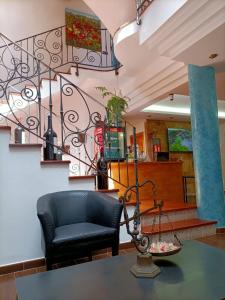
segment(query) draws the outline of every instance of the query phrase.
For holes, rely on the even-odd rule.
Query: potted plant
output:
[[[99,91],[100,91],[103,98],[109,96],[109,98],[107,104],[107,112],[109,124],[112,126],[120,127],[122,122],[122,113],[125,112],[127,107],[128,107],[128,103],[126,99],[128,99],[127,97],[123,97],[120,90],[118,94],[117,95],[116,90],[114,93],[110,91],[105,87],[104,86],[100,86],[95,88]]]

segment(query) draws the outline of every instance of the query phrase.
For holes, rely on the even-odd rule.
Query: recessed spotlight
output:
[[[218,55],[217,53],[213,53],[209,55],[209,58],[212,59],[216,58]]]

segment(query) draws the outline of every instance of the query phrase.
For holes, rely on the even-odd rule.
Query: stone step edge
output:
[[[76,175],[78,176],[74,175],[72,175],[68,177],[70,181],[84,179],[95,179],[96,176],[94,175]]]
[[[41,161],[40,164],[43,165],[58,165],[63,164],[61,165],[69,164],[72,162],[69,160],[47,160],[45,161]]]
[[[22,144],[18,143],[12,143],[8,145],[10,146],[8,147],[13,148],[41,148],[42,146],[42,144],[32,144],[26,143]]]
[[[103,193],[118,193],[119,191],[119,189],[96,189],[95,191]]]
[[[10,126],[0,125],[0,131],[11,131],[11,127]]]
[[[154,230],[154,232],[152,232],[152,226],[148,225],[144,226],[142,226],[142,233],[145,234],[158,234],[159,232],[164,233],[188,229],[204,226],[217,224],[217,222],[215,221],[202,220],[200,219],[194,218],[196,219],[190,219],[178,221],[173,221],[169,223],[162,223],[161,226],[161,230],[159,231],[158,225]]]

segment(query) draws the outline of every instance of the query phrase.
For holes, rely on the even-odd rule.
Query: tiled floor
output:
[[[16,300],[16,298],[15,277],[20,276],[22,276],[39,272],[42,272],[46,270],[42,267],[43,268],[31,269],[15,273],[16,274],[12,274],[0,276],[0,300]],[[198,239],[200,241],[205,243],[222,249],[225,250],[225,234],[216,234],[218,235],[211,236]],[[94,257],[94,259],[101,259],[101,258],[109,256],[109,252],[107,255],[107,253],[105,254],[101,254]],[[121,250],[119,254],[124,254],[131,251],[134,251],[133,247],[132,249]]]

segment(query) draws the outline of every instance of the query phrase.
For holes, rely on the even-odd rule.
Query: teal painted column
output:
[[[217,227],[225,227],[225,213],[224,194],[222,174],[220,148],[218,115],[216,89],[215,80],[215,72],[213,67],[200,67],[193,65],[188,65],[189,83],[189,90],[191,102],[191,117],[192,129],[193,151],[197,192],[197,198],[198,212],[201,219],[217,220]]]

